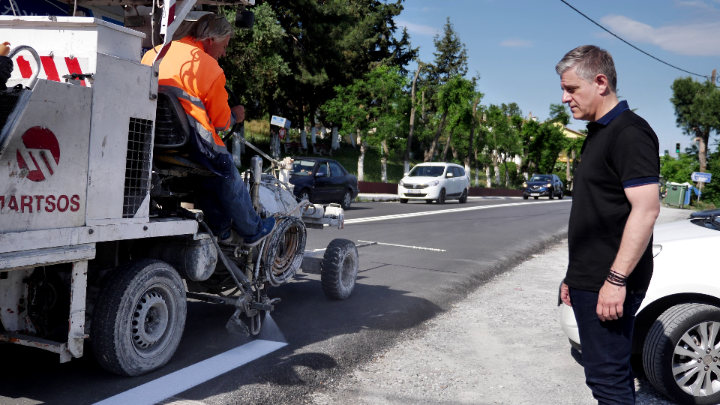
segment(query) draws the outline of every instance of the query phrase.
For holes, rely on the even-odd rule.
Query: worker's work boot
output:
[[[275,226],[276,222],[275,217],[270,217],[262,220],[262,229],[260,233],[251,238],[244,239],[244,245],[250,247],[255,246],[264,240],[273,230]]]

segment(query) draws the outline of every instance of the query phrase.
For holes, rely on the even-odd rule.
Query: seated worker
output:
[[[272,217],[262,220],[253,208],[249,194],[218,131],[228,131],[235,122],[244,120],[244,108],[240,106],[229,108],[228,95],[225,89],[226,78],[217,60],[223,56],[234,31],[232,25],[222,16],[207,13],[194,23],[186,37],[173,42],[159,66],[159,85],[170,86],[185,110],[191,129],[190,146],[190,158],[218,176],[200,178],[195,187],[196,199],[205,216],[205,220],[213,232],[220,237],[220,243],[227,245],[237,245],[243,240],[246,245],[256,245],[273,230],[276,220]],[[159,46],[145,53],[142,64],[152,65]]]

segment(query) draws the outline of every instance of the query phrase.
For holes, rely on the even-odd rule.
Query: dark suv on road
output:
[[[557,196],[559,199],[563,199],[563,184],[557,175],[551,174],[533,174],[529,180],[523,183],[523,199],[527,199],[530,197],[537,199],[542,196],[546,196],[552,199]]]

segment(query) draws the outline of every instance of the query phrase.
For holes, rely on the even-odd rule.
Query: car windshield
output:
[[[444,170],[444,166],[415,166],[408,175],[410,177],[437,177],[442,176]]]
[[[544,181],[551,181],[551,176],[545,176],[535,175],[537,176],[533,176],[529,181],[539,181],[537,182]]]
[[[311,174],[316,162],[308,160],[295,160],[292,167],[291,174],[295,176],[308,176]]]

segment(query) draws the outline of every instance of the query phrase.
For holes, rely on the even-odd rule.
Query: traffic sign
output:
[[[278,134],[280,140],[284,140],[286,133],[286,132],[285,128],[280,128]]]
[[[711,182],[711,173],[693,172],[691,176],[691,180],[696,182],[709,183]]]

